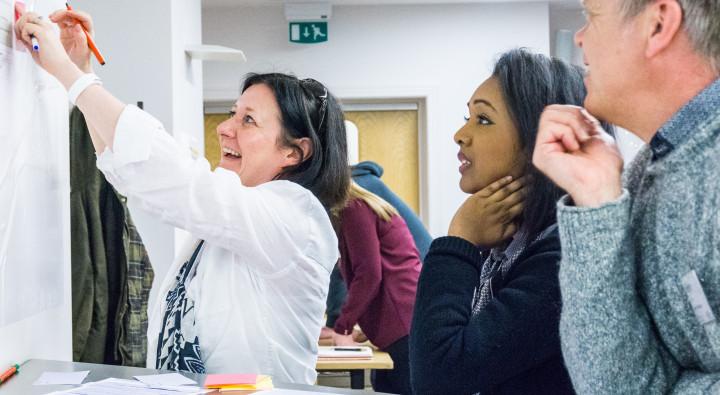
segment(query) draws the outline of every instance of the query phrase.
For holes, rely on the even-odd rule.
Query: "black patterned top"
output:
[[[177,370],[199,373],[206,373],[205,365],[201,357],[199,339],[196,334],[194,301],[187,296],[187,287],[196,274],[199,254],[205,242],[201,241],[188,261],[183,264],[176,278],[176,285],[170,289],[167,295],[162,327],[159,337],[156,361],[156,369]]]

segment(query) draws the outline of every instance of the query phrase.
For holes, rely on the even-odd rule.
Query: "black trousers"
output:
[[[409,336],[404,336],[383,350],[390,355],[394,363],[394,369],[390,370],[373,370],[371,375],[373,389],[378,392],[382,392],[407,395],[411,394],[409,363],[409,346],[408,342]]]

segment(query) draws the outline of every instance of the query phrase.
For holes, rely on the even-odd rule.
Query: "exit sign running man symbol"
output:
[[[327,29],[327,22],[293,22],[289,24],[290,36],[290,42],[296,43],[309,44],[324,42],[326,42],[328,38]]]

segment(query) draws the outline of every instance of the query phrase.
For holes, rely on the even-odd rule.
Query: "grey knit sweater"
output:
[[[624,193],[618,200],[598,208],[573,207],[566,196],[558,203],[558,218],[562,247],[560,278],[563,307],[561,322],[561,338],[566,365],[578,394],[605,394],[720,393],[720,324],[715,318],[720,318],[720,81],[716,81],[682,109],[658,133],[666,138],[642,151],[626,174]],[[692,285],[693,271],[700,281]]]

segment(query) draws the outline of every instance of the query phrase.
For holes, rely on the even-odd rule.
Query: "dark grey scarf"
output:
[[[513,237],[512,241],[504,248],[494,248],[482,255],[487,256],[483,264],[479,278],[479,285],[476,287],[472,303],[472,315],[475,316],[490,303],[493,298],[493,281],[502,281],[513,267],[517,260],[529,245],[546,237],[558,227],[555,223],[541,232],[534,238],[530,241],[530,235],[523,229],[519,230]]]

